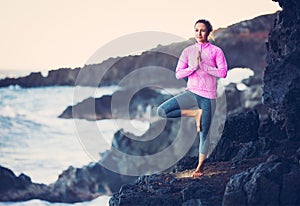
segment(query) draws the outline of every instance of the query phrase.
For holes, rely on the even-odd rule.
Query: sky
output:
[[[231,0],[219,1],[189,0],[185,1],[181,0],[154,0],[148,1],[138,0],[35,0],[0,0],[0,70],[41,71],[63,68],[83,67],[96,52],[115,41],[121,47],[120,41],[127,41],[124,37],[152,32],[156,34],[171,34],[165,37],[180,37],[177,39],[187,39],[193,36],[193,27],[196,20],[204,18],[209,20],[215,29],[223,28],[240,21],[250,19],[260,15],[273,13],[281,9],[277,3],[270,0]],[[158,38],[153,42],[145,35],[144,42],[150,42],[147,47],[156,47],[157,43],[164,44],[176,41],[176,38]],[[118,45],[114,52],[110,56],[119,56]]]

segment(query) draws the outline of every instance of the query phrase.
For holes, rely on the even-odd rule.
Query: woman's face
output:
[[[208,41],[207,29],[206,28],[205,24],[201,23],[197,23],[195,26],[194,30],[195,32],[195,38],[198,43],[204,43]]]

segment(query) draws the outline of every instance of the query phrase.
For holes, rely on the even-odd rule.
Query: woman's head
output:
[[[208,38],[211,33],[213,30],[213,28],[210,22],[204,19],[197,20],[194,26],[195,32],[195,38],[198,43],[204,43],[208,41]]]

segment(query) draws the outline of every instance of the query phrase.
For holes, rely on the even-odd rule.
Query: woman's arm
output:
[[[178,63],[176,69],[176,74],[175,74],[177,79],[185,78],[186,77],[195,72],[199,67],[199,63],[197,62],[197,58],[193,58],[191,59],[195,59],[194,64],[189,63],[188,56],[189,55],[187,50],[185,49],[182,53],[178,61]]]
[[[205,62],[200,62],[200,66],[201,70],[203,70],[210,74],[210,75],[222,78],[225,78],[227,75],[227,64],[226,59],[224,55],[224,54],[221,49],[218,49],[217,53],[216,54],[216,67],[210,66],[204,63]]]

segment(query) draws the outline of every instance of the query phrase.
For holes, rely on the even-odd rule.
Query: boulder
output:
[[[77,104],[73,106],[69,106],[58,116],[61,118],[74,118],[91,120],[112,119],[118,118],[133,119],[148,119],[152,117],[156,116],[156,109],[162,102],[171,97],[171,95],[164,95],[152,88],[146,88],[139,89],[133,88],[123,89],[115,92],[111,95],[105,95],[99,98],[90,97]]]
[[[296,0],[275,0],[282,7],[282,11],[278,15],[275,21],[274,27],[271,29],[267,44],[267,66],[264,71],[263,88],[263,102],[266,106],[273,121],[276,122],[283,122],[283,127],[288,138],[293,139],[297,139],[299,142],[300,134],[300,119],[299,115],[300,109],[300,43],[300,30],[299,25],[300,19],[299,14],[300,2]]]
[[[300,205],[300,199],[298,195],[300,191],[300,185],[299,181],[300,175],[300,165],[295,165],[273,154],[266,162],[239,174],[232,176],[226,187],[223,200],[223,206],[247,205],[251,206],[262,205]]]

